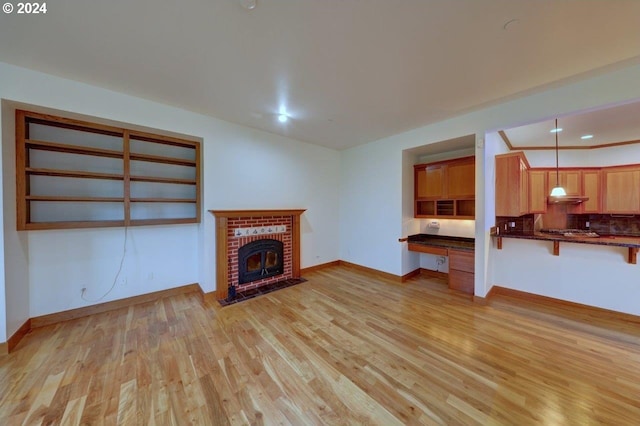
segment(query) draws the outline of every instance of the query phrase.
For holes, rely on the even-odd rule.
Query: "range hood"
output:
[[[585,201],[589,201],[589,197],[583,196],[577,196],[568,195],[564,196],[548,196],[547,200],[548,204],[579,204]]]

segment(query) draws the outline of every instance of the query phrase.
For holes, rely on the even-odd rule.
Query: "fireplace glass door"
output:
[[[239,272],[239,284],[247,283],[261,279],[277,275],[282,274],[284,270],[283,253],[283,243],[279,241],[271,239],[262,239],[246,244],[238,249]]]

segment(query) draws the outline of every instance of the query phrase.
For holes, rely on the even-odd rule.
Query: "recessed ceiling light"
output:
[[[562,131],[564,130],[561,128],[553,128],[555,129],[551,129],[550,132],[551,133],[563,132]]]
[[[581,136],[581,140],[582,139],[584,140],[593,138],[593,135],[589,134]]]
[[[281,114],[278,116],[278,120],[282,123],[284,123],[288,121],[288,116],[285,114]]]

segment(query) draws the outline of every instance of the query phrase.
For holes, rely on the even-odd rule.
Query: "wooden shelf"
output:
[[[197,161],[193,160],[183,159],[172,157],[159,156],[147,154],[131,153],[130,152],[129,157],[131,161],[142,161],[159,163],[176,165],[187,166],[195,166]]]
[[[191,199],[185,198],[130,198],[130,202],[160,203],[196,203],[198,199],[192,198]]]
[[[174,178],[138,176],[130,176],[130,181],[134,182],[144,182],[161,183],[174,184],[195,185],[197,183],[195,179],[182,179]]]
[[[201,218],[200,169],[200,142],[176,138],[20,110],[16,110],[16,170],[17,230],[56,229],[141,225],[199,223]],[[120,172],[102,172],[104,164],[91,157],[102,157],[121,160]],[[32,179],[31,176],[69,178],[68,182],[51,179]],[[118,197],[87,196],[83,194],[114,194],[124,194]],[[30,151],[58,152],[59,155],[35,154]],[[163,164],[187,167],[188,170],[164,167]],[[132,189],[132,183],[152,183],[156,185],[138,185]],[[132,167],[132,160],[147,163]],[[144,170],[131,174],[139,166]],[[145,143],[132,145],[131,140]],[[91,203],[77,206],[71,203]],[[92,179],[85,183],[79,179]],[[56,202],[67,203],[59,205],[51,204]],[[144,176],[139,173],[147,173],[152,176]],[[98,203],[119,203],[112,205]],[[190,158],[179,158],[174,155]],[[131,196],[133,190],[136,197]]]
[[[98,179],[113,180],[123,180],[125,176],[117,174],[103,173],[80,171],[63,170],[42,168],[31,168],[29,167],[25,169],[27,174],[32,175],[78,178]]]
[[[125,222],[122,220],[117,220],[109,221],[102,220],[98,221],[76,221],[54,222],[32,222],[25,225],[25,230],[39,230],[62,229],[91,228],[106,227],[121,227],[125,226]]]
[[[70,202],[124,202],[124,197],[87,197],[65,196],[49,196],[30,195],[25,197],[27,200],[34,201],[47,201]]]
[[[42,141],[32,140],[28,139],[24,141],[27,148],[43,150],[47,151],[67,153],[72,154],[89,155],[103,157],[122,159],[125,153],[118,151],[72,145]]]

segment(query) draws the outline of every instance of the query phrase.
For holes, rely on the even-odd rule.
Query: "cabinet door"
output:
[[[427,193],[426,187],[427,179],[426,172],[426,168],[415,169],[415,198],[425,198]]]
[[[444,180],[444,173],[445,167],[441,165],[437,165],[433,166],[427,166],[425,170],[423,190],[421,197],[429,199],[439,199],[443,198]]]
[[[451,199],[468,198],[475,198],[475,160],[474,158],[457,163],[452,163],[447,166],[446,192],[446,197]]]
[[[583,195],[589,198],[589,199],[581,204],[581,213],[601,213],[601,207],[600,182],[601,175],[600,171],[595,170],[595,171],[582,171]]]
[[[618,169],[602,170],[603,178],[603,189],[604,193],[603,204],[603,212],[610,214],[635,214],[640,213],[640,168]]]
[[[520,216],[527,213],[528,209],[528,190],[527,167],[519,155],[496,156],[496,215],[511,217]]]
[[[539,170],[529,170],[529,213],[546,213],[547,209],[547,198],[548,194],[547,181],[547,172]]]
[[[582,192],[581,170],[560,170],[559,175],[560,184],[565,190],[568,196],[579,196],[583,195]],[[548,174],[549,189],[553,188],[557,186],[557,176],[556,171],[549,171]]]

